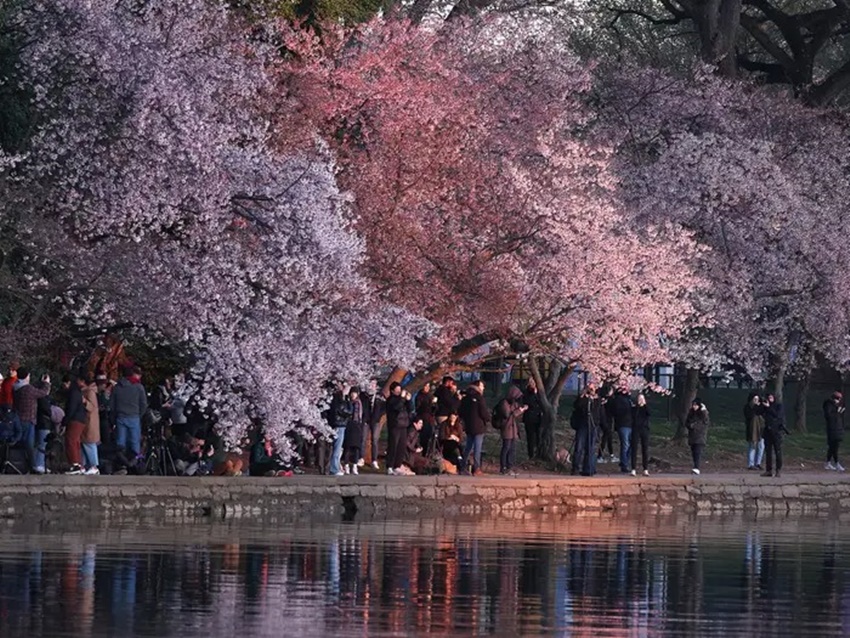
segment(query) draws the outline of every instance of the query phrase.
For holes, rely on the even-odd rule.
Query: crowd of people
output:
[[[5,453],[4,469],[41,474],[60,471],[71,474],[128,473],[235,476],[245,473],[256,476],[292,475],[310,469],[335,476],[357,475],[364,466],[396,476],[427,473],[482,474],[485,435],[495,429],[500,438],[499,473],[516,476],[516,447],[524,434],[529,459],[539,458],[543,407],[533,379],[522,388],[512,383],[491,410],[484,398],[484,383],[477,379],[461,390],[453,376],[444,376],[435,389],[428,382],[413,396],[395,381],[384,392],[374,380],[361,389],[339,383],[328,389],[332,397],[324,415],[332,435],[330,439],[293,433],[290,440],[298,455],[286,460],[260,424],[255,424],[236,448],[228,448],[202,413],[189,407],[196,389],[179,374],[164,379],[149,396],[139,367],[127,366],[118,381],[82,370],[74,376],[64,376],[56,389],[46,373],[34,380],[32,370],[13,362],[0,386],[0,444]],[[569,422],[574,434],[571,451],[573,475],[594,476],[600,463],[616,463],[625,475],[650,474],[650,410],[645,393],[638,393],[634,400],[628,387],[588,383],[575,400]],[[744,408],[748,470],[764,470],[764,476],[780,476],[783,465],[782,447],[786,429],[783,406],[773,395],[752,392]],[[692,473],[699,476],[711,422],[706,404],[698,397],[693,400],[684,423],[691,454]],[[844,472],[838,456],[843,435],[845,407],[842,394],[836,391],[822,404],[827,434],[827,470]],[[16,448],[24,454],[18,466],[8,456]],[[385,449],[381,450],[383,427],[387,427]],[[614,454],[615,434],[619,444],[619,457]]]

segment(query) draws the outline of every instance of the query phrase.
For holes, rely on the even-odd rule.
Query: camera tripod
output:
[[[155,438],[153,437],[149,438],[148,450],[145,461],[144,474],[150,475],[167,476],[167,475],[176,476],[177,472],[174,460],[163,432],[160,430]]]

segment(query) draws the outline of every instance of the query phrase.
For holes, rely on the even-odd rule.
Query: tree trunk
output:
[[[736,53],[735,48],[740,22],[742,0],[687,0],[683,5],[688,8],[690,14],[697,27],[700,38],[702,59],[709,64],[716,65],[720,74],[726,77],[735,77],[737,73]]]
[[[777,365],[774,377],[772,381],[772,392],[776,402],[781,404],[784,403],[784,392],[785,378],[787,370],[787,362],[783,359],[781,363]]]
[[[699,369],[690,367],[685,369],[685,373],[682,380],[681,386],[681,391],[676,393],[676,399],[674,406],[677,429],[673,439],[679,441],[684,440],[688,434],[685,425],[688,412],[693,401],[696,398],[699,387]]]
[[[807,396],[810,388],[811,376],[811,372],[807,372],[799,379],[797,395],[795,402],[795,415],[794,428],[796,432],[807,433],[807,423],[806,419],[807,407]]]
[[[540,362],[544,359],[531,356],[530,361],[530,370],[537,386],[543,414],[540,433],[539,454],[540,459],[549,462],[554,462],[556,450],[555,441],[555,429],[557,424],[560,401],[565,384],[575,367],[574,363],[564,364],[556,359],[552,361],[545,380],[542,375]]]

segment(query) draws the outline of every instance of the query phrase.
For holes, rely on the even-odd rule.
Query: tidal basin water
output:
[[[429,520],[229,524],[115,525],[75,529],[74,522],[52,525],[0,524],[0,636],[5,638],[55,636],[277,636],[484,636],[850,636],[850,526],[836,519],[806,518],[572,517],[515,519]]]

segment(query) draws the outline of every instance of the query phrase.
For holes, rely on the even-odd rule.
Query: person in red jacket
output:
[[[10,363],[8,376],[0,384],[0,411],[8,411],[14,409],[14,386],[18,379],[17,371],[20,364],[16,361]]]

